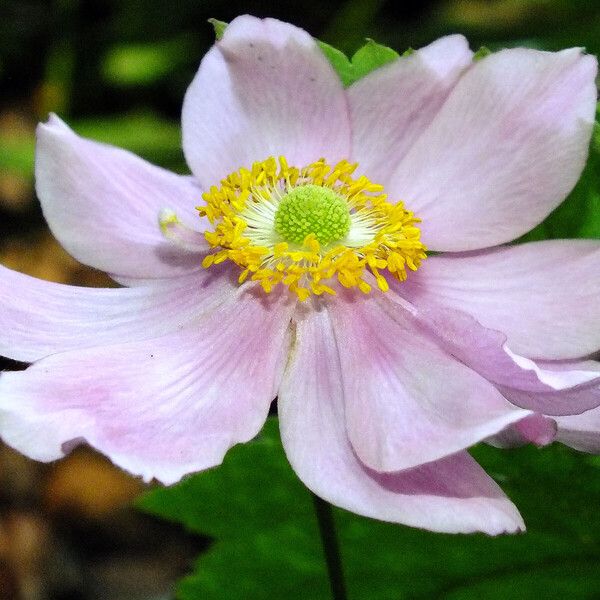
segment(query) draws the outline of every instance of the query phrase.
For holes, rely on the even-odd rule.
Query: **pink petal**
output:
[[[186,94],[182,112],[183,146],[187,160],[193,172],[205,186],[215,185],[229,173],[271,156],[285,155],[290,165],[303,166],[322,157],[333,162],[349,156],[350,132],[345,94],[339,79],[313,39],[303,30],[273,19],[262,20],[249,16],[240,16],[229,24],[222,39],[208,52]]]
[[[495,53],[477,62],[461,79],[431,125],[411,148],[392,177],[387,190],[392,197],[402,199],[422,220],[423,240],[431,250],[462,251],[487,247],[515,239],[543,220],[566,196],[579,178],[586,160],[596,107],[596,59],[575,48],[556,53],[524,49],[512,49]]]
[[[205,270],[181,277],[162,280],[146,287],[111,289],[84,288],[42,281],[0,266],[0,355],[21,361],[32,362],[50,354],[83,348],[158,337],[181,328],[189,321],[216,306],[235,294],[237,283],[225,272],[217,274]]]
[[[503,431],[485,441],[496,447],[505,448],[509,448],[521,446],[528,443],[532,443],[540,447],[545,446],[551,443],[556,439],[557,431],[557,425],[556,420],[540,414],[533,414],[510,426]]]
[[[566,416],[556,418],[558,427],[557,440],[578,450],[596,454],[600,454],[600,407],[581,414]]]
[[[526,358],[516,355],[505,346],[505,350],[520,368],[528,371],[538,379],[547,389],[543,390],[516,384],[505,370],[505,381],[503,385],[498,385],[498,389],[514,404],[550,415],[571,415],[580,413],[600,405],[600,363],[592,361],[573,361],[569,364],[557,364],[557,361],[541,361],[537,363]]]
[[[152,165],[127,151],[79,137],[54,115],[48,122],[38,126],[36,157],[36,188],[45,217],[53,233],[69,253],[83,263],[111,273],[132,277],[169,277],[189,270],[199,264],[202,256],[197,252],[186,251],[163,238],[158,222],[159,213],[162,208],[172,208],[186,224],[194,228],[203,225],[194,207],[201,202],[201,189],[191,177],[180,176]]]
[[[585,384],[591,383],[600,376],[600,362],[591,359],[575,360],[539,360],[535,361],[518,355],[513,352],[506,346],[504,346],[505,352],[523,369],[533,371],[541,382],[556,390],[560,390]]]
[[[381,296],[346,295],[329,304],[341,358],[347,431],[352,445],[361,461],[377,471],[395,471],[409,468],[442,458],[472,445],[502,430],[508,425],[525,417],[529,412],[513,406],[484,378],[446,353],[413,322],[409,313]]]
[[[598,272],[600,257],[600,242],[593,240],[559,240],[537,242],[464,255],[430,257],[417,272],[412,274],[408,281],[397,288],[401,294],[419,307],[434,305],[455,308],[471,314],[485,327],[503,332],[508,338],[508,345],[514,352],[523,356],[550,359],[579,358],[600,349],[600,279]]]
[[[513,425],[513,426],[520,434],[524,439],[539,446],[544,446],[549,444],[554,441],[557,429],[556,423],[554,419],[547,418],[542,415],[531,415],[529,416]]]
[[[441,348],[494,384],[504,397],[517,406],[533,411],[550,415],[576,414],[600,405],[600,364],[592,361],[566,361],[561,363],[556,361],[542,361],[538,363],[514,353],[506,345],[506,336],[498,331],[485,328],[472,317],[461,311],[448,308],[422,308],[418,310],[397,295],[394,291],[389,291],[387,298],[398,305],[401,311],[407,311],[405,318],[410,318],[423,334],[436,341]],[[403,285],[391,281],[393,288],[402,293]]]
[[[232,299],[215,311],[174,333],[158,338],[57,354],[41,360],[22,372],[1,373],[0,378],[0,434],[6,443],[36,460],[51,461],[61,457],[78,443],[85,442],[107,455],[114,463],[147,480],[155,478],[166,484],[174,483],[186,474],[219,464],[228,448],[255,436],[262,426],[279,384],[287,349],[286,336],[291,308],[280,298],[264,299],[245,287]]]
[[[361,170],[374,181],[385,184],[392,173],[418,137],[432,121],[465,68],[471,63],[472,55],[465,37],[458,35],[452,35],[440,39],[408,56],[400,58],[388,66],[376,70],[351,86],[348,91],[353,137],[352,160],[357,161]]]
[[[522,530],[524,525],[516,509],[497,486],[467,453],[461,453],[411,470],[398,473],[376,473],[361,464],[354,453],[346,435],[344,423],[344,403],[342,395],[342,372],[332,324],[327,311],[307,312],[297,321],[296,342],[292,360],[286,371],[279,394],[279,411],[282,440],[290,463],[303,482],[315,493],[335,505],[369,517],[444,532],[466,532],[482,531],[491,535]]]

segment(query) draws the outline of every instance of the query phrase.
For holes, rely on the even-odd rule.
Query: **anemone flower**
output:
[[[557,438],[582,449],[599,448],[600,367],[586,358],[600,348],[599,242],[566,240],[503,246],[543,220],[572,190],[586,161],[596,102],[596,60],[576,48],[554,53],[527,49],[504,50],[475,61],[463,36],[451,35],[377,70],[345,89],[311,35],[286,23],[244,16],[235,19],[205,57],[186,94],[182,111],[183,149],[193,176],[180,176],[153,166],[125,151],[81,138],[54,115],[37,129],[36,187],[48,225],[66,250],[83,263],[109,273],[123,288],[109,289],[80,288],[44,282],[4,268],[0,272],[0,354],[33,365],[0,375],[0,434],[8,444],[37,461],[55,461],[79,443],[87,443],[131,473],[170,485],[189,473],[219,465],[230,446],[257,436],[276,396],[283,446],[293,469],[312,492],[338,506],[371,517],[444,532],[514,532],[524,528],[518,510],[466,451],[483,439],[499,445],[527,441],[543,445]]]

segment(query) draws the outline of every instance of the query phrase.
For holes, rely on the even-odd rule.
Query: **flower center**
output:
[[[334,294],[337,283],[346,288],[356,287],[366,294],[372,290],[367,273],[373,274],[379,289],[385,292],[389,289],[388,280],[379,272],[384,269],[400,282],[407,278],[407,269],[416,270],[426,255],[416,223],[420,221],[399,202],[394,204],[387,202],[382,186],[372,183],[366,176],[352,177],[358,165],[343,161],[331,166],[323,159],[302,168],[289,166],[285,158],[271,158],[253,164],[251,169],[242,168],[231,174],[203,195],[206,205],[197,208],[201,216],[206,216],[213,226],[213,230],[205,232],[205,238],[215,251],[205,257],[202,264],[206,268],[229,260],[240,267],[239,283],[249,278],[259,282],[265,292],[269,294],[277,285],[285,285],[303,301],[311,295]]]
[[[302,244],[309,234],[313,234],[318,242],[323,245],[340,240],[349,232],[351,223],[350,212],[347,201],[331,189],[311,184],[307,184],[293,189],[282,197],[276,212],[274,222],[275,231],[281,235],[286,241]]]

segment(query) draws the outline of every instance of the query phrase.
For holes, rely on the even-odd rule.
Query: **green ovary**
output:
[[[319,243],[324,245],[340,240],[345,237],[349,230],[351,223],[348,205],[344,198],[337,194],[331,189],[312,184],[308,184],[296,188],[285,195],[281,200],[275,215],[275,230],[285,241],[298,244],[302,244],[307,235],[314,234]]]

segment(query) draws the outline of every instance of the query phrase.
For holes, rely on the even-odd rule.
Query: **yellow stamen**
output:
[[[388,280],[379,272],[384,269],[397,280],[405,281],[408,269],[415,271],[426,256],[426,248],[420,240],[420,230],[414,225],[420,221],[399,202],[395,204],[387,202],[382,186],[371,182],[366,176],[352,177],[357,165],[344,160],[332,166],[322,159],[302,168],[289,166],[285,158],[271,158],[254,163],[250,170],[243,168],[231,174],[202,195],[206,204],[198,208],[200,215],[208,218],[215,230],[205,233],[206,240],[216,251],[204,258],[202,264],[205,269],[230,259],[242,269],[239,279],[240,285],[248,278],[259,283],[267,294],[279,285],[286,285],[302,302],[312,295],[335,294],[334,281],[347,288],[356,287],[365,294],[372,292],[372,286],[364,280],[365,272],[372,272],[379,290],[386,292],[389,288]],[[334,228],[315,219],[315,215],[330,215],[337,220]],[[283,199],[287,201],[285,217],[275,217]],[[345,224],[341,201],[346,204],[350,222],[349,228]],[[309,232],[303,239],[296,234],[303,228]],[[320,201],[329,203],[325,211]],[[305,188],[301,197],[296,190]],[[293,229],[293,235],[284,236]]]

